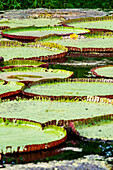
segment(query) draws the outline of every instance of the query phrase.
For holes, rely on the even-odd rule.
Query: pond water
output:
[[[113,58],[111,57],[107,57],[109,56],[105,55],[105,53],[103,57],[99,55],[100,56],[96,55],[94,58],[94,56],[86,57],[81,54],[77,54],[73,52],[70,52],[65,58],[65,60],[59,61],[61,60],[57,60],[49,63],[49,67],[55,69],[62,69],[72,71],[74,72],[74,76],[72,77],[77,78],[94,78],[94,74],[93,76],[90,70],[94,67],[105,65],[113,65]]]

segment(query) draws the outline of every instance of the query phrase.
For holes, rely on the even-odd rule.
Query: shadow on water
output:
[[[102,142],[98,140],[83,141],[81,140],[67,140],[67,141],[59,146],[46,150],[39,151],[35,152],[23,153],[8,154],[3,156],[3,164],[13,164],[11,165],[18,164],[23,164],[32,162],[33,163],[42,162],[46,162],[55,160],[59,161],[60,160],[71,160],[83,157],[83,156],[91,154],[97,154],[106,158],[110,156],[111,158],[113,155],[113,143],[107,144],[109,143]],[[79,150],[82,149],[81,151],[76,151]],[[107,163],[112,163],[110,162],[109,162]]]

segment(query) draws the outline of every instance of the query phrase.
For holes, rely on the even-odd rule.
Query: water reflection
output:
[[[62,160],[64,156],[62,156],[65,152],[67,152],[69,156],[71,152],[73,152],[75,145],[79,143],[78,141],[68,141],[67,139],[67,141],[60,145],[56,147],[45,150],[38,151],[25,153],[16,153],[3,155],[3,163],[6,164],[18,164],[22,163],[21,164],[33,162],[35,163],[38,162],[52,160],[60,160],[61,158],[62,157]],[[64,149],[63,151],[63,148],[67,148],[68,146],[68,151]],[[78,158],[78,155],[76,151],[76,158]]]
[[[97,154],[106,158],[108,158],[110,155],[112,158],[113,154],[113,142],[110,143],[108,142],[96,140],[91,139],[93,140],[73,140],[68,140],[64,143],[59,146],[46,150],[39,151],[35,152],[23,153],[8,154],[3,156],[3,164],[13,164],[11,165],[18,164],[33,163],[42,162],[46,162],[55,160],[59,161],[60,160],[71,160],[83,157],[83,156],[91,154]],[[69,149],[66,149],[67,148]]]

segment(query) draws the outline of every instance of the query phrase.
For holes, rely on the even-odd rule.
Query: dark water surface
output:
[[[104,54],[104,57],[99,57],[101,56],[96,55],[96,57],[84,57],[82,54],[76,55],[76,53],[72,52],[74,53],[70,53],[66,56],[64,61],[57,60],[49,63],[50,64],[49,67],[51,68],[58,69],[62,69],[72,71],[74,72],[74,76],[72,77],[77,78],[94,78],[94,74],[93,76],[90,70],[94,67],[105,65],[113,65],[113,57],[109,57],[108,56]],[[112,54],[110,55],[112,56]]]

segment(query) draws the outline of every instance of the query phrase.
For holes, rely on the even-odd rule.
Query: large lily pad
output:
[[[0,26],[8,26],[12,28],[18,27],[29,26],[34,26],[32,25],[40,27],[41,26],[48,26],[49,25],[54,26],[54,25],[59,23],[60,21],[60,20],[55,18],[51,19],[42,18],[34,19],[30,18],[28,19],[13,19],[7,20],[9,19],[4,19],[0,20]]]
[[[40,60],[45,56],[45,60],[48,58],[46,57],[47,55],[49,60],[49,57],[53,57],[53,59],[55,54],[56,56],[61,54],[61,56],[65,56],[65,54],[67,51],[67,49],[63,46],[61,46],[57,44],[45,43],[41,42],[32,44],[28,44],[23,46],[23,44],[18,42],[9,41],[7,42],[0,42],[0,54],[4,59],[5,61],[8,60],[15,58],[21,58]]]
[[[12,60],[4,61],[2,64],[3,67],[0,68],[1,70],[4,66],[5,68],[13,66],[15,67],[16,66],[35,66],[39,67],[37,66],[49,67],[46,65],[48,64],[43,62],[32,60],[20,60],[16,59],[18,60]]]
[[[96,18],[82,18],[80,22],[77,22],[80,20],[78,19],[65,21],[64,23],[69,24],[67,25],[76,27],[85,28],[91,28],[106,29],[113,30],[113,18],[112,15],[110,19],[110,17],[106,18],[108,17],[99,17],[98,19],[98,16],[96,20]]]
[[[40,67],[29,67],[26,66],[22,67],[15,67],[6,69],[2,68],[2,71],[0,73],[0,79],[8,81],[23,81],[21,82],[28,81],[38,81],[44,79],[48,79],[63,78],[67,78],[72,76],[73,74],[73,72],[64,70],[56,69],[48,69]]]
[[[91,70],[94,75],[101,77],[113,78],[113,73],[112,75],[113,71],[113,65],[107,65],[109,66],[104,66],[93,68]]]
[[[31,94],[38,95],[56,96],[89,96],[102,96],[113,95],[112,90],[113,92],[113,82],[112,80],[94,79],[84,79],[80,78],[82,79],[72,79],[61,81],[53,82],[55,81],[48,83],[50,82],[46,82],[43,84],[42,85],[39,81],[38,83],[32,86],[32,83],[30,88],[26,88],[24,91]]]
[[[104,37],[98,38],[87,38],[83,37],[79,39],[70,39],[69,37],[65,38],[66,37],[62,37],[54,36],[56,37],[52,37],[41,40],[44,42],[49,41],[47,42],[57,43],[64,46],[69,47],[76,47],[81,49],[84,48],[112,48],[113,46],[113,38],[106,38],[108,37],[102,38]]]
[[[24,85],[23,83],[13,82],[14,81],[6,83],[2,80],[0,80],[0,98],[7,97],[14,94],[17,94],[23,89]]]
[[[77,34],[90,32],[89,31],[88,29],[80,28],[76,28],[68,27],[58,26],[52,27],[48,26],[50,27],[22,27],[7,29],[2,31],[1,33],[3,36],[4,37],[15,39],[21,40],[25,39],[23,40],[28,40],[32,41],[39,37],[42,38],[40,37],[45,37],[46,35],[46,37],[54,34],[57,35],[68,35],[73,33]]]
[[[20,118],[27,119],[39,122],[44,123],[48,121],[56,120],[57,122],[60,120],[70,120],[86,118],[90,118],[92,117],[104,115],[111,114],[113,113],[113,105],[101,102],[97,103],[98,102],[78,101],[74,102],[70,101],[66,101],[58,100],[60,101],[42,100],[36,100],[38,99],[31,100],[33,99],[27,100],[26,99],[22,100],[18,99],[18,101],[14,100],[15,101],[11,101],[1,102],[0,105],[0,115],[1,117],[14,118]]]
[[[88,138],[95,138],[107,140],[113,140],[113,132],[112,134],[113,122],[112,118],[113,114],[111,117],[110,115],[111,119],[107,119],[107,116],[95,118],[90,119],[90,121],[88,119],[85,119],[84,122],[85,122],[89,121],[88,123],[83,123],[85,124],[81,123],[81,124],[76,126],[76,122],[75,121],[75,126],[78,131],[79,131],[80,135],[81,135]]]
[[[38,150],[45,149],[55,146],[65,141],[66,137],[66,132],[63,128],[53,125],[46,127],[43,130],[40,123],[38,123],[26,120],[18,120],[14,119],[0,118],[0,129],[1,135],[0,146],[0,150],[4,152],[2,153],[13,152],[23,152],[34,151]]]

